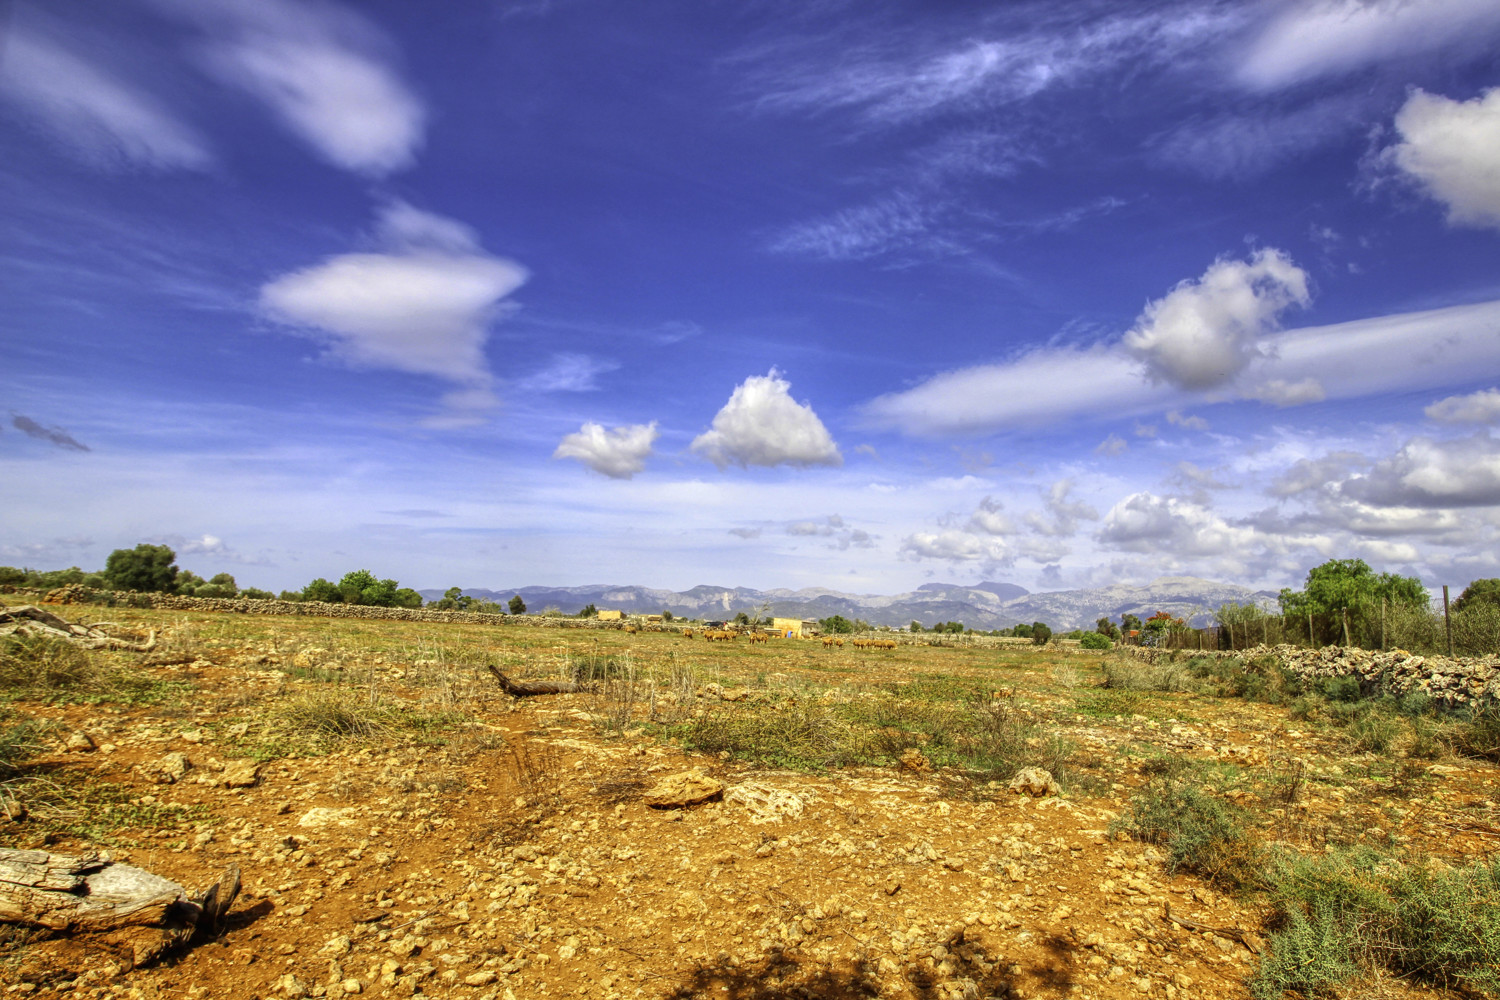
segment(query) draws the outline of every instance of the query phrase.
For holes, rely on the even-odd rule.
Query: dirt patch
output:
[[[27,807],[23,819],[0,823],[0,843],[65,852],[98,848],[185,885],[205,884],[237,862],[245,887],[222,935],[141,970],[87,941],[8,928],[0,938],[0,978],[30,995],[272,997],[416,994],[502,1000],[532,996],[651,997],[1247,997],[1266,906],[1253,895],[1235,897],[1188,870],[1170,871],[1170,849],[1112,836],[1110,827],[1169,756],[1195,762],[1218,797],[1252,812],[1264,840],[1316,851],[1329,844],[1379,843],[1460,862],[1492,853],[1500,839],[1500,779],[1487,761],[1352,754],[1343,731],[1292,717],[1289,708],[1186,692],[1103,689],[1099,657],[1078,653],[922,647],[866,651],[781,639],[756,647],[691,643],[672,635],[595,635],[476,626],[262,618],[111,609],[124,625],[161,630],[163,647],[188,656],[102,654],[175,693],[154,702],[18,699],[12,709],[51,734],[13,794]],[[843,743],[831,766],[771,767],[749,737],[708,754],[683,749],[696,725],[720,712],[792,712],[795,720],[834,720]],[[1053,754],[1064,794],[1018,795],[974,751],[978,710],[1001,704],[1005,753],[1027,766]],[[694,770],[723,790],[686,808],[650,808],[646,795],[665,778]],[[590,679],[589,691],[516,700],[502,696],[486,668],[492,663],[518,679]],[[1433,993],[1395,981],[1390,995]],[[909,749],[929,763],[924,769],[901,764]],[[287,727],[310,714],[313,736]],[[1240,941],[1211,929],[1251,932]]]

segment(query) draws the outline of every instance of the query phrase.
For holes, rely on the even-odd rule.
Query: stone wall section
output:
[[[1216,651],[1166,650],[1127,646],[1128,653],[1149,663],[1173,662],[1197,657],[1236,658],[1249,662],[1272,656],[1285,668],[1303,680],[1348,676],[1358,677],[1363,691],[1400,695],[1422,693],[1449,707],[1500,704],[1500,655],[1473,657],[1422,656],[1403,650],[1373,651],[1352,647],[1327,646],[1316,650],[1284,644],[1270,647],[1258,646],[1242,651]]]

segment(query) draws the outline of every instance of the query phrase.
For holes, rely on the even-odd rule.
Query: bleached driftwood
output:
[[[548,694],[575,693],[589,689],[585,686],[571,681],[514,681],[493,665],[488,665],[488,669],[505,692],[513,697],[522,697]]]
[[[114,862],[96,852],[74,857],[44,851],[0,849],[0,922],[27,924],[76,933],[102,933],[110,943],[128,946],[134,966],[145,964],[202,929],[213,929],[227,913],[240,887],[239,867],[231,865],[221,879],[200,893],[190,894],[177,883],[135,867]]]
[[[51,612],[34,605],[20,605],[14,607],[0,608],[0,636],[15,634],[29,636],[46,636],[63,640],[86,649],[108,648],[144,652],[154,649],[156,642],[156,633],[152,630],[146,642],[137,642],[108,635],[100,626],[71,623]]]

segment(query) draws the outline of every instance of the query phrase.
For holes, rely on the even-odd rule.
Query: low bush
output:
[[[1113,642],[1106,636],[1098,632],[1086,632],[1079,639],[1079,644],[1081,648],[1093,650],[1108,650],[1113,648]]]
[[[1452,726],[1443,737],[1454,753],[1461,756],[1500,762],[1500,705],[1490,703],[1471,711],[1468,717]]]
[[[1284,851],[1276,856],[1267,877],[1275,929],[1269,940],[1267,954],[1250,982],[1253,996],[1266,1000],[1294,991],[1305,996],[1324,995],[1361,972],[1379,967],[1418,981],[1495,996],[1500,985],[1500,858],[1453,867],[1388,857],[1368,848],[1355,848],[1312,857]]]
[[[1111,832],[1126,834],[1134,839],[1166,847],[1168,870],[1189,871],[1200,875],[1228,890],[1239,890],[1259,886],[1262,852],[1249,833],[1242,809],[1198,786],[1197,775],[1179,761],[1168,761],[1150,778],[1141,793],[1133,798],[1128,809],[1111,824]]]

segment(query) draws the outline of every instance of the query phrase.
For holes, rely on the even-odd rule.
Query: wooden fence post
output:
[[[1443,585],[1443,598],[1445,627],[1448,651],[1450,658],[1454,656],[1454,649],[1451,625],[1451,620],[1449,606],[1449,589],[1448,585]]]
[[[1342,609],[1342,620],[1344,644],[1344,648],[1349,648],[1351,644],[1350,638],[1348,609],[1346,607]]]
[[[1310,648],[1315,649],[1317,648],[1315,636],[1313,629],[1313,617],[1310,611],[1307,614],[1307,618],[1309,633]]]

